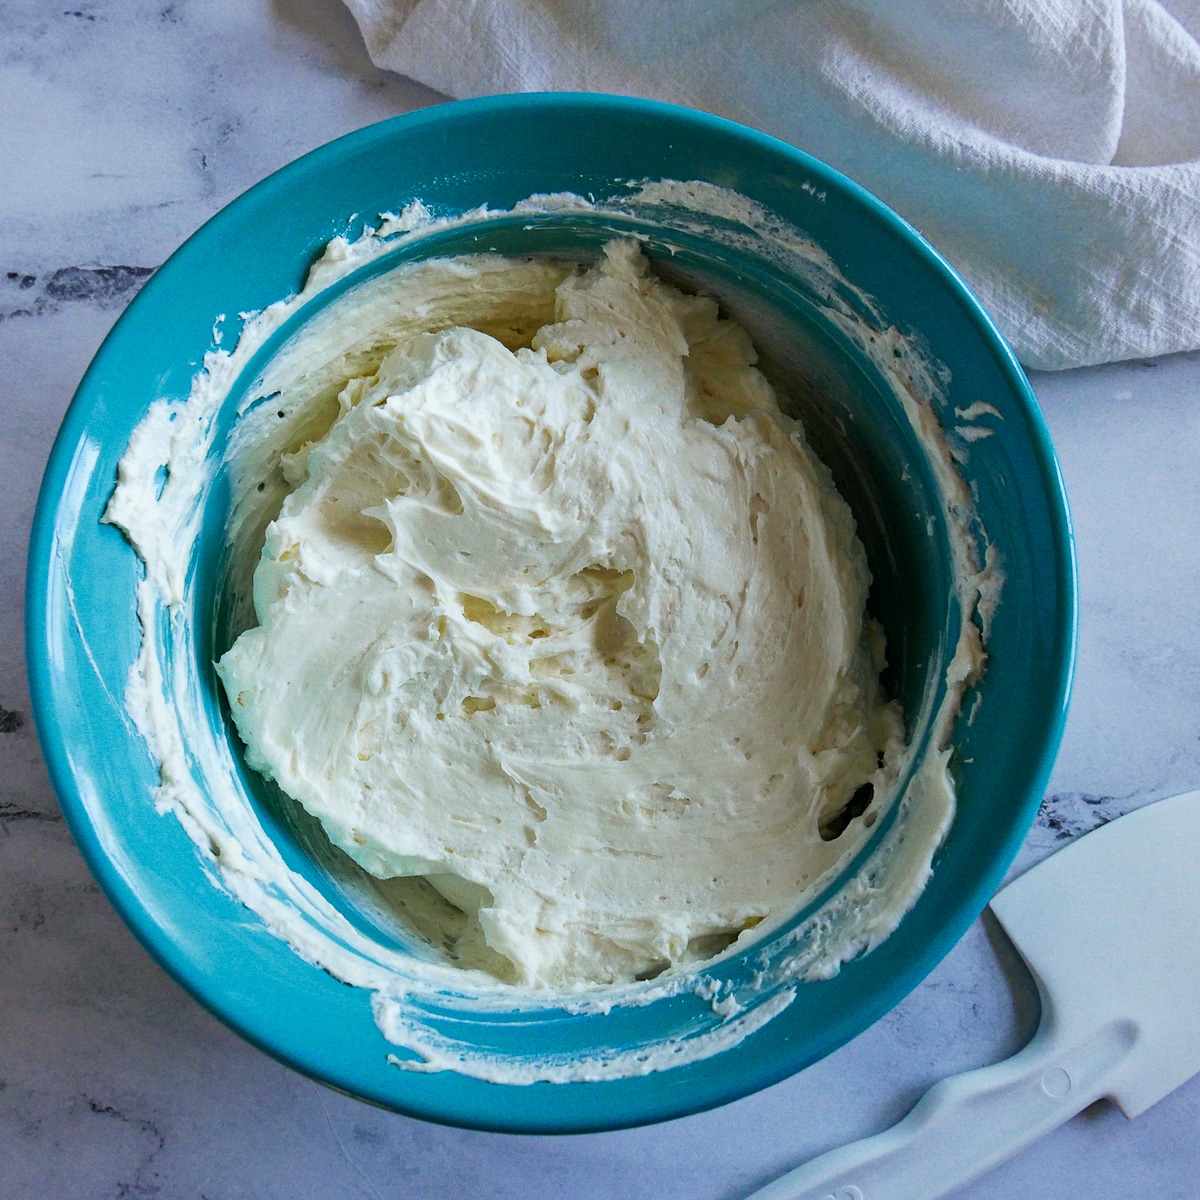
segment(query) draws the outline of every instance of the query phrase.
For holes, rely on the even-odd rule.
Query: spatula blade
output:
[[[991,908],[1031,969],[1053,1018],[1081,1034],[1111,1023],[1126,1022],[1135,1042],[1108,1093],[1129,1118],[1137,1115],[1200,1071],[1200,790],[1150,804],[1093,831],[1018,878],[993,899]]]

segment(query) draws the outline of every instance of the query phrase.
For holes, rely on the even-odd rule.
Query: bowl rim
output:
[[[172,264],[216,238],[244,211],[287,193],[297,180],[345,155],[430,125],[447,126],[485,114],[554,109],[593,115],[601,112],[636,114],[740,140],[857,201],[921,258],[952,294],[1024,413],[1026,434],[1046,500],[1054,552],[1054,582],[1060,600],[1051,637],[1052,661],[1042,669],[1054,715],[1028,770],[1030,784],[1006,835],[996,841],[991,865],[947,913],[917,959],[861,1007],[849,1029],[834,1030],[824,1055],[873,1023],[903,998],[956,944],[996,890],[1035,817],[1062,736],[1073,678],[1078,616],[1076,553],[1065,487],[1046,424],[1026,375],[991,317],[944,257],[910,224],[866,190],[821,161],[784,142],[725,119],[672,104],[597,93],[551,92],[494,96],[445,103],[393,117],[339,137],[280,168],[222,207],[173,252],[119,317],[86,370],[65,415],[47,462],[34,516],[26,575],[26,657],[34,719],[49,774],[67,825],[91,871],[118,913],[153,958],[195,999],[241,1037],[302,1074],[371,1103],[441,1123],[495,1131],[538,1133],[594,1131],[654,1123],[724,1104],[791,1075],[815,1060],[791,1061],[785,1056],[770,1070],[749,1078],[730,1073],[710,1094],[650,1104],[616,1103],[608,1119],[581,1124],[564,1114],[537,1120],[507,1118],[498,1110],[494,1120],[462,1119],[438,1104],[399,1104],[318,1071],[296,1046],[256,1034],[239,1021],[236,1005],[198,973],[115,867],[89,817],[72,767],[70,746],[56,713],[74,701],[54,676],[49,651],[53,635],[49,595],[60,513],[79,444],[92,414],[93,394],[116,334],[151,306],[160,287],[169,286]]]

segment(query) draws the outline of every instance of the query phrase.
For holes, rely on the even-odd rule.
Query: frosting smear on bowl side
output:
[[[242,634],[218,665],[249,762],[319,818],[329,838],[375,877],[421,876],[467,916],[450,958],[513,983],[559,989],[634,981],[713,956],[765,920],[796,911],[860,849],[896,782],[905,742],[899,710],[881,694],[882,633],[863,616],[870,577],[849,509],[757,368],[751,338],[707,297],[686,295],[652,275],[635,241],[611,241],[593,269],[542,268],[552,321],[509,343],[468,325],[407,331],[374,368],[345,382],[332,425],[282,459],[290,492],[268,529],[252,589],[258,625]],[[464,292],[480,283],[469,259],[443,261]],[[493,279],[506,265],[492,255],[485,263]],[[528,281],[527,260],[510,266]]]

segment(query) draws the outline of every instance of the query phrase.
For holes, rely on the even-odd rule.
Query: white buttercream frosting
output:
[[[726,1051],[787,1009],[805,980],[824,978],[886,937],[919,895],[953,814],[950,736],[965,690],[978,674],[1001,579],[957,462],[970,454],[971,438],[944,428],[974,430],[974,414],[947,408],[944,369],[923,350],[920,338],[896,328],[805,234],[744,196],[704,183],[658,180],[596,202],[576,195],[532,196],[510,210],[434,216],[418,200],[354,238],[335,237],[313,265],[302,290],[242,319],[235,345],[221,346],[220,326],[187,395],[157,399],[129,442],[105,518],[124,530],[146,567],[135,594],[142,639],[126,694],[129,712],[160,772],[155,804],[179,817],[213,883],[230,891],[298,954],[346,983],[371,990],[376,1024],[397,1049],[391,1060],[406,1070],[444,1070],[505,1083],[614,1079],[663,1070]],[[396,397],[431,388],[435,354],[417,348],[480,350],[482,332],[516,352],[556,319],[556,287],[577,270],[553,260],[429,259],[422,239],[460,230],[472,236],[513,215],[529,221],[602,221],[653,230],[659,252],[669,254],[675,231],[769,264],[795,283],[878,377],[921,447],[954,576],[946,644],[934,648],[920,701],[905,712],[908,734],[893,787],[875,798],[873,838],[798,920],[786,908],[741,937],[758,939],[736,972],[688,962],[651,980],[575,992],[508,984],[473,969],[463,920],[420,876],[381,881],[312,842],[312,852],[337,882],[332,892],[292,866],[250,795],[221,723],[214,721],[206,670],[196,657],[196,630],[210,627],[212,599],[196,583],[202,523],[214,508],[227,516],[222,619],[237,635],[256,623],[252,582],[271,520],[288,521],[321,474],[304,458],[336,450],[344,389],[354,380],[373,380],[398,347]],[[786,444],[822,493],[826,528],[845,529],[846,513],[816,460],[798,449],[759,381],[754,417],[736,415],[728,432],[687,398],[685,419],[711,440],[713,459],[730,471],[756,435],[766,449]],[[553,1031],[562,1012],[597,1014],[630,1005],[659,1012],[647,1041],[613,1047],[600,1031],[573,1051],[559,1050]],[[486,597],[477,582],[455,589],[492,607],[460,604],[460,632],[474,633],[515,670],[525,650],[516,618],[535,615]],[[655,617],[635,605],[639,591],[617,586],[601,602],[631,626],[641,647]],[[430,489],[427,521],[465,517],[481,495],[454,485],[463,514],[442,484]],[[527,1032],[525,1050],[491,1040],[486,1014],[517,1011]],[[852,536],[833,558],[846,573],[846,611],[860,613]],[[272,566],[260,575],[257,599],[266,616],[287,580]],[[398,491],[381,510],[374,554],[388,558]],[[458,724],[527,716],[512,704],[466,713],[459,699]],[[749,324],[763,344],[778,343],[780,330],[766,304]],[[661,718],[625,761],[637,771],[665,730]],[[597,583],[632,569],[598,555],[571,573],[598,565]],[[861,629],[848,622],[846,663],[861,671]],[[759,516],[760,542],[785,536],[775,512]],[[827,851],[835,856],[864,835],[868,813]],[[477,938],[475,966],[510,969]],[[519,819],[547,844],[550,808],[544,821]],[[397,913],[414,922],[418,936],[396,933]],[[380,274],[385,255],[415,260]],[[712,656],[708,671],[745,665]],[[667,711],[661,674],[653,706]],[[582,375],[566,355],[554,370]],[[684,385],[700,359],[683,358]],[[665,635],[652,640],[665,670]],[[475,334],[423,338],[462,327]],[[420,488],[434,476],[404,472]],[[733,712],[719,726],[736,737]],[[720,763],[719,743],[701,748]],[[459,650],[485,647],[460,636]],[[264,348],[281,341],[260,368]]]
[[[218,666],[251,763],[319,818],[332,841],[377,877],[421,875],[470,918],[450,951],[456,960],[529,985],[563,987],[634,980],[718,951],[769,917],[797,909],[859,848],[895,783],[903,738],[899,713],[878,688],[881,634],[863,619],[869,576],[850,512],[756,367],[750,338],[706,297],[688,296],[653,277],[635,242],[609,242],[603,262],[585,273],[548,265],[542,282],[554,319],[516,349],[466,326],[405,336],[372,372],[347,381],[332,428],[283,460],[293,490],[269,527],[253,587],[259,625],[243,634]],[[492,258],[446,262],[442,268],[464,292],[503,285],[504,264]],[[407,301],[432,314],[409,279]],[[512,262],[509,269],[528,282],[531,265]]]

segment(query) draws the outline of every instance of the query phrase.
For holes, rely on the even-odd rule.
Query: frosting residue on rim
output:
[[[353,986],[371,989],[376,1024],[399,1051],[390,1060],[407,1070],[450,1070],[481,1079],[514,1084],[615,1079],[667,1069],[730,1049],[787,1007],[803,981],[831,977],[846,960],[878,946],[915,902],[953,817],[954,793],[949,774],[950,736],[965,693],[983,668],[986,634],[1003,579],[956,461],[972,438],[953,448],[936,413],[948,380],[914,335],[898,330],[812,240],[747,197],[701,182],[655,181],[599,202],[571,194],[531,197],[503,213],[485,209],[439,217],[417,200],[354,237],[335,237],[313,265],[302,291],[245,318],[234,347],[225,349],[218,329],[185,401],[156,400],[131,438],[105,518],[122,529],[146,565],[135,597],[143,636],[126,692],[127,708],[160,770],[156,807],[174,813],[195,843],[211,875],[304,958]],[[801,921],[791,913],[758,928],[744,969],[723,973],[720,963],[747,950],[744,940],[702,967],[631,985],[549,996],[464,971],[399,940],[366,932],[322,888],[289,867],[248,799],[228,737],[212,727],[208,696],[192,647],[201,604],[193,569],[205,513],[219,476],[231,487],[225,594],[233,598],[227,621],[233,636],[249,624],[249,584],[266,528],[288,490],[278,466],[283,453],[311,439],[336,403],[336,370],[305,355],[306,331],[356,317],[367,331],[387,302],[382,276],[368,270],[386,256],[419,253],[421,241],[445,231],[514,218],[575,217],[622,220],[652,227],[656,236],[697,235],[769,262],[801,279],[829,322],[874,366],[907,415],[939,495],[960,617],[956,643],[943,649],[944,672],[931,675],[920,712],[907,713],[910,764],[890,815],[845,882]],[[604,1029],[589,1048],[572,1053],[490,1047],[456,1033],[471,1014],[562,1014],[596,1017],[689,993],[695,1007],[661,1036],[640,1045],[607,1046]],[[360,911],[385,913],[393,897],[359,878],[349,888]],[[302,378],[311,403],[292,413],[270,400]],[[370,353],[362,338],[346,337],[342,359]]]

